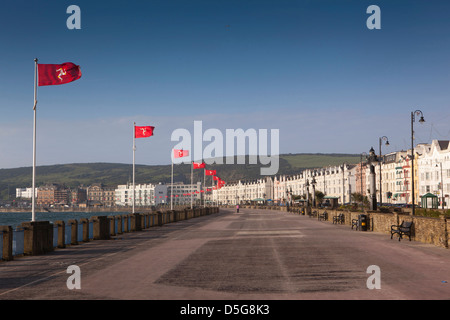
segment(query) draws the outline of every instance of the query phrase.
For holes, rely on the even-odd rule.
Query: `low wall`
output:
[[[384,213],[372,211],[362,213],[368,216],[368,231],[385,233],[390,235],[391,225],[400,225],[402,221],[413,221],[412,236],[412,240],[433,245],[444,248],[449,248],[449,220],[442,215],[438,218],[434,218],[419,216],[413,216],[407,213]],[[309,217],[318,219],[320,214],[326,211],[329,215],[325,221],[332,223],[333,217],[343,213],[344,217],[344,225],[352,226],[352,220],[357,219],[361,212],[356,212],[337,210],[321,209],[298,207],[274,206],[250,206],[244,205],[239,208],[276,210],[283,212],[288,212],[301,215],[308,215],[308,211],[316,214]],[[221,207],[234,208],[236,206],[228,205]]]
[[[208,207],[203,208],[137,213],[112,216],[96,216],[86,219],[63,221],[57,221],[53,224],[47,221],[25,222],[15,230],[10,226],[0,226],[0,260],[13,260],[14,256],[25,255],[35,255],[44,254],[52,251],[56,248],[63,248],[69,245],[77,245],[81,243],[96,240],[107,240],[116,235],[128,232],[138,232],[148,228],[207,215],[220,212],[218,207]],[[13,252],[13,241],[16,241],[15,246],[16,249],[18,243],[23,243],[23,247],[18,250],[19,254]],[[20,240],[14,240],[14,234],[18,229],[24,237]]]

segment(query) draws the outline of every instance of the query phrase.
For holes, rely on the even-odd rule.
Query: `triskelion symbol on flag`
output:
[[[62,80],[62,75],[66,75],[66,70],[64,68],[60,68],[56,70],[58,72],[59,71],[58,79],[59,78],[62,82],[63,78]]]

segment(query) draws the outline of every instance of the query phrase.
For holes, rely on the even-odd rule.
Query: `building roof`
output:
[[[437,142],[441,150],[447,150],[449,145],[449,143],[450,141],[446,140],[438,140]]]

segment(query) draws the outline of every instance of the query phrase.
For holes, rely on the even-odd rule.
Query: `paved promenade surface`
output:
[[[47,255],[21,257],[13,261],[0,263],[0,299],[60,299],[81,300],[88,299],[215,300],[293,300],[362,299],[366,300],[423,299],[441,300],[450,298],[450,250],[415,242],[391,240],[388,234],[356,231],[345,225],[335,225],[312,218],[276,211],[245,209],[238,214],[222,208],[220,213],[117,236],[112,240],[101,240],[57,250]],[[66,273],[68,265],[78,265],[81,271],[81,289],[69,290],[65,284],[70,274]],[[373,264],[380,268],[381,289],[368,290],[366,283],[370,275],[366,269]]]

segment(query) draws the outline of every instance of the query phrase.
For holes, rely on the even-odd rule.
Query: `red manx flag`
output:
[[[179,158],[189,156],[189,150],[178,149],[174,149],[174,158]]]
[[[219,177],[215,176],[213,176],[213,180],[217,181],[221,180]]]
[[[205,174],[208,175],[212,175],[212,176],[216,175],[216,170],[205,170]]]
[[[38,64],[38,86],[54,85],[58,85],[68,83],[77,80],[81,77],[81,71],[79,66],[69,62],[61,64]]]
[[[152,126],[135,126],[135,138],[144,138],[152,136],[153,134],[154,127]]]
[[[193,169],[198,169],[205,168],[206,164],[204,162],[200,163],[193,162]]]

